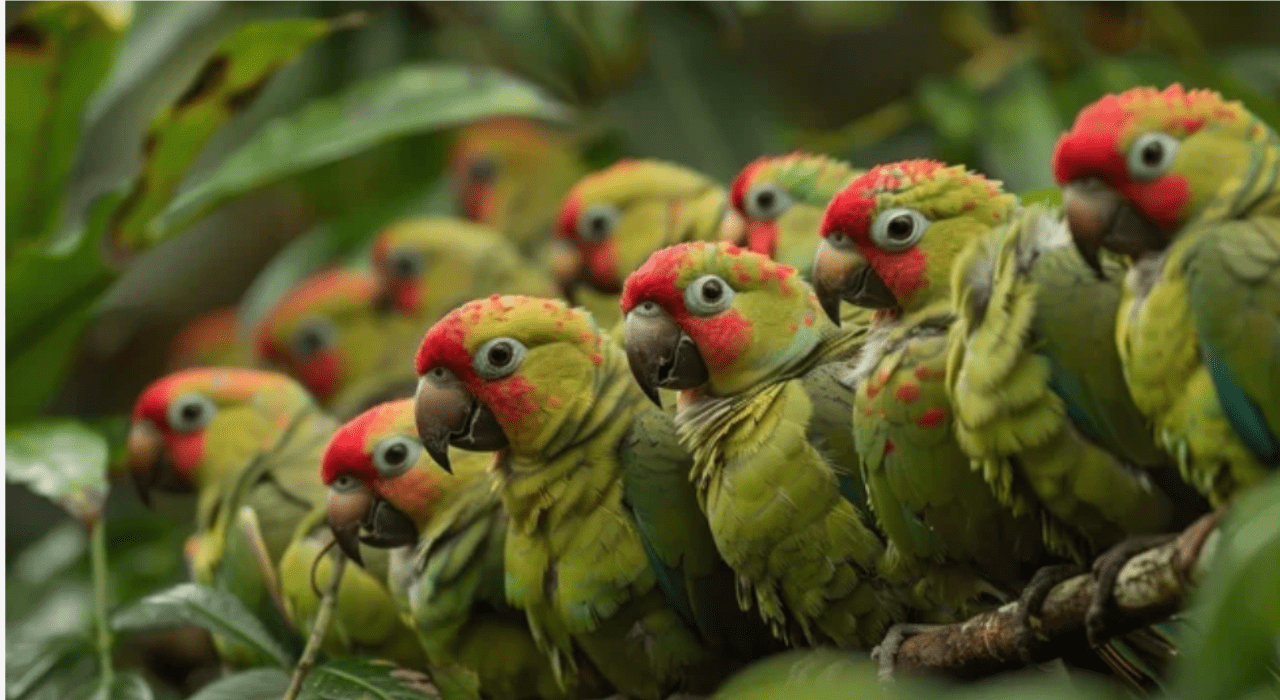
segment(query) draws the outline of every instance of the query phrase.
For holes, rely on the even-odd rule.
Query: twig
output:
[[[337,551],[333,573],[322,594],[314,624],[302,654],[296,666],[288,688],[281,700],[296,700],[300,692],[306,676],[314,664],[337,602],[339,586],[346,564],[346,557],[341,551]],[[325,556],[323,551],[319,556]]]
[[[94,605],[96,617],[100,687],[109,695],[114,682],[114,673],[112,657],[113,636],[108,617],[108,592],[105,524],[105,520],[100,513],[91,526],[91,553],[94,594]]]
[[[1114,601],[1106,620],[1109,633],[1118,636],[1168,619],[1180,609],[1192,582],[1204,542],[1217,523],[1218,513],[1204,516],[1184,531],[1176,540],[1137,555],[1124,566],[1114,587]],[[898,671],[935,673],[963,679],[976,679],[1025,666],[1016,647],[1018,603],[1012,603],[973,618],[920,633],[903,642],[894,661]],[[1084,619],[1095,590],[1094,578],[1087,573],[1062,582],[1051,591],[1042,608],[1041,629],[1030,649],[1032,661],[1039,663],[1059,658],[1068,651],[1087,647]]]

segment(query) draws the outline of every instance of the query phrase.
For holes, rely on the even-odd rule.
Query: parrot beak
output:
[[[142,503],[148,508],[152,508],[151,491],[158,490],[173,493],[190,493],[193,487],[189,481],[178,474],[172,465],[161,434],[151,421],[143,419],[133,422],[127,440],[127,451],[130,475],[136,491]]]
[[[396,301],[392,290],[386,282],[380,282],[372,300],[372,305],[373,309],[377,314],[384,315],[388,314],[396,310]]]
[[[658,388],[678,390],[703,386],[709,379],[709,371],[695,344],[670,315],[649,301],[633,309],[626,317],[624,328],[624,342],[629,365],[637,382],[648,398],[661,408],[661,403]]]
[[[577,306],[576,293],[576,288],[584,269],[584,262],[581,255],[577,249],[562,240],[555,240],[551,257],[550,266],[553,274],[566,301],[572,306]]]
[[[475,451],[494,451],[507,447],[508,441],[493,413],[482,403],[451,373],[440,375],[429,373],[420,378],[415,398],[415,418],[420,441],[431,457],[447,472],[452,473],[448,457],[449,446]]]
[[[348,558],[359,566],[363,566],[363,560],[360,550],[360,541],[359,530],[372,508],[374,498],[372,493],[363,485],[358,490],[343,492],[330,488],[326,504],[327,522],[339,547]]]
[[[824,239],[817,249],[812,272],[814,289],[823,309],[835,324],[840,325],[840,302],[845,301],[861,307],[875,309],[897,307],[897,300],[890,289],[864,258],[855,251],[833,245]]]
[[[1124,255],[1137,256],[1148,251],[1162,249],[1166,243],[1165,235],[1156,224],[1138,212],[1127,199],[1097,178],[1089,178],[1069,183],[1063,190],[1063,206],[1075,245],[1085,262],[1093,269],[1100,279],[1105,277],[1099,253],[1104,248]]]
[[[739,245],[746,245],[746,238],[747,228],[745,220],[733,207],[726,207],[719,228],[718,240],[727,241]]]

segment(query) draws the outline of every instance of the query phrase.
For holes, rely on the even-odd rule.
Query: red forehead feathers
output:
[[[352,300],[371,304],[378,285],[376,277],[370,272],[341,268],[321,272],[306,278],[283,297],[266,316],[259,328],[256,340],[260,354],[270,358],[278,354],[274,335],[279,324],[309,312],[319,305],[338,300]]]
[[[588,193],[593,189],[622,173],[637,166],[641,161],[629,158],[620,160],[607,167],[588,174],[580,179],[572,188],[562,204],[557,222],[557,237],[568,240],[576,239],[578,219]]]
[[[276,372],[236,368],[195,368],[171,373],[153,382],[141,393],[134,406],[133,420],[148,419],[162,428],[167,428],[167,409],[172,400],[189,391],[205,393],[213,399],[231,402],[248,400],[263,390],[290,384],[292,380]]]
[[[404,422],[405,417],[412,414],[414,399],[404,399],[378,405],[362,413],[339,428],[332,438],[324,453],[321,468],[321,479],[326,486],[342,474],[349,474],[363,482],[367,483],[377,480],[379,476],[367,447],[370,436],[385,430],[396,422]],[[416,433],[410,429],[410,435],[416,439]]]
[[[831,200],[818,233],[825,238],[837,230],[851,236],[865,234],[869,229],[872,215],[876,208],[878,195],[899,191],[932,177],[947,166],[942,162],[925,159],[917,159],[875,166],[853,180]]]
[[[233,306],[209,312],[195,319],[186,325],[172,341],[170,355],[175,360],[195,356],[210,348],[225,347],[234,343],[238,330],[237,308]]]

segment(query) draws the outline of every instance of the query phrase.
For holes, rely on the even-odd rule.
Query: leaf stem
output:
[[[314,624],[302,654],[296,666],[288,688],[281,700],[296,700],[301,690],[303,681],[314,664],[337,602],[339,586],[347,559],[340,550],[337,554],[334,569],[322,595]]]
[[[108,616],[108,591],[105,517],[97,517],[91,527],[91,558],[95,600],[95,609],[100,671],[100,688],[109,693],[114,681],[114,672],[112,660],[113,637]]]

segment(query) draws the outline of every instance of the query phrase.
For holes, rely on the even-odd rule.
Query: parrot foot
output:
[[[1095,592],[1085,616],[1086,635],[1091,646],[1098,648],[1108,640],[1106,616],[1114,597],[1114,587],[1122,569],[1130,559],[1140,553],[1164,544],[1178,537],[1178,533],[1163,533],[1159,534],[1130,537],[1117,544],[1097,558],[1092,567],[1092,574],[1095,580]]]
[[[1019,606],[1017,620],[1016,647],[1023,662],[1028,666],[1034,663],[1031,653],[1032,644],[1035,640],[1038,617],[1042,610],[1044,603],[1052,589],[1060,583],[1084,572],[1082,565],[1071,563],[1044,566],[1037,570],[1019,597]]]
[[[871,657],[878,660],[878,675],[881,682],[893,682],[897,654],[902,644],[912,636],[946,626],[938,624],[899,623],[891,626],[882,640],[871,652]]]

